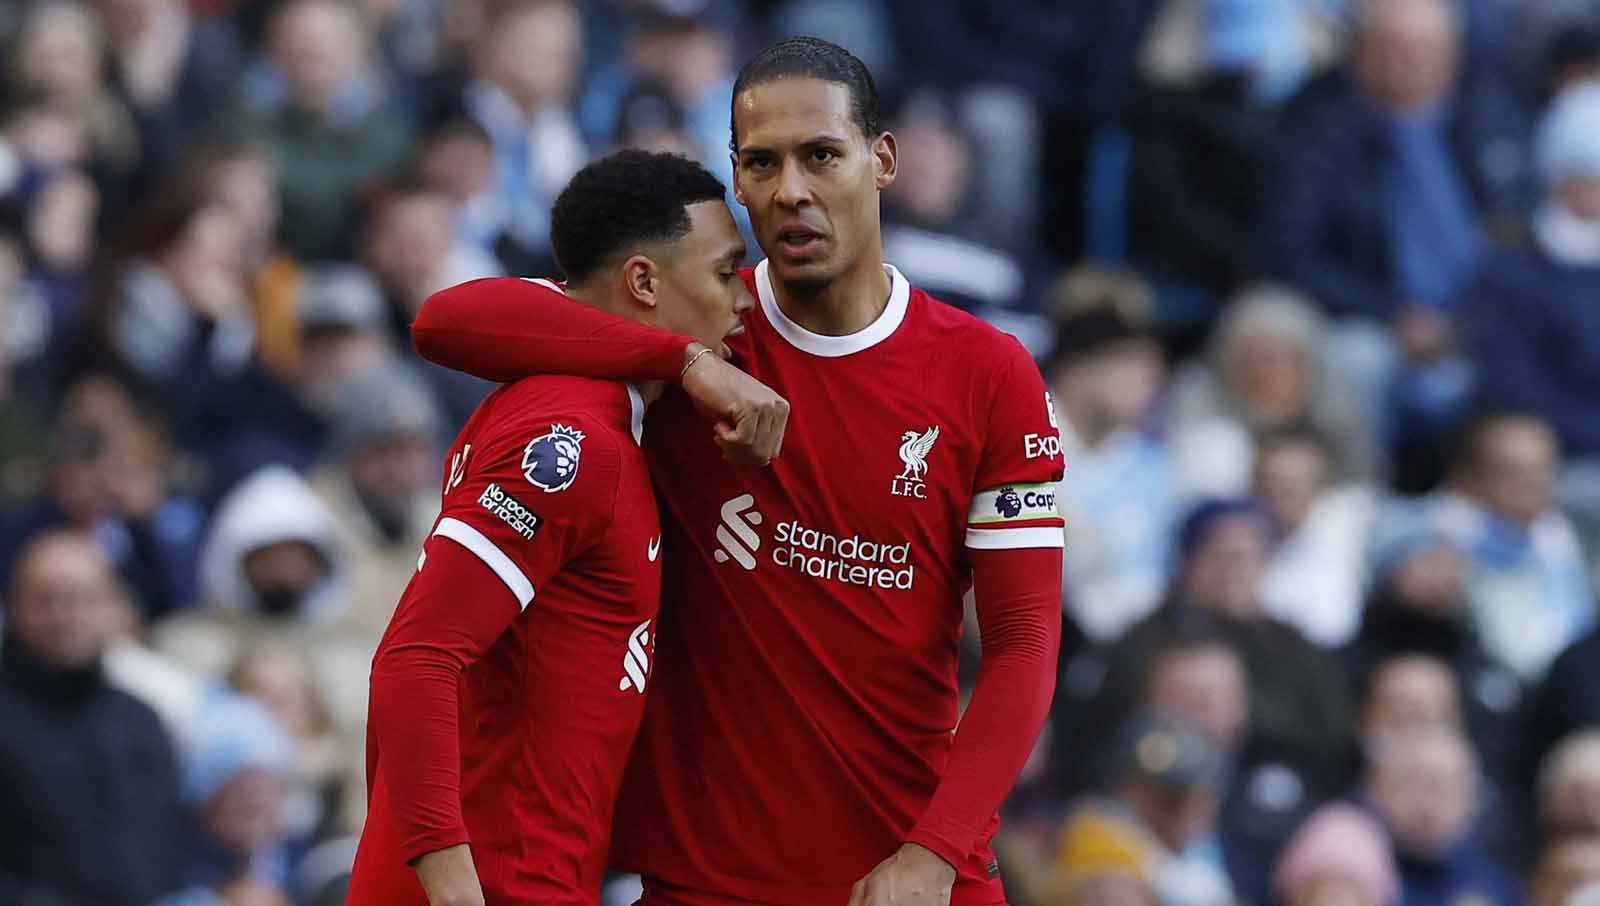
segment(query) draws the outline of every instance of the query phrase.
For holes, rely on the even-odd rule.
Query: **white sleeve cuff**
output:
[[[535,589],[522,570],[486,536],[475,528],[456,518],[447,517],[440,520],[433,534],[453,540],[475,555],[498,576],[516,598],[520,609],[525,609],[535,596]]]
[[[1039,548],[1064,548],[1064,529],[1058,526],[987,529],[968,529],[965,540],[966,547],[978,550]]]

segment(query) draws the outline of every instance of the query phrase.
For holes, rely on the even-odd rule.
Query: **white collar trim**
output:
[[[633,383],[627,383],[626,388],[630,403],[631,414],[630,425],[631,432],[636,444],[642,444],[643,421],[647,405],[641,393]]]
[[[870,325],[855,333],[843,336],[830,336],[813,333],[788,318],[779,307],[769,272],[769,261],[764,259],[755,267],[755,280],[761,306],[768,320],[781,337],[803,352],[822,357],[842,357],[863,351],[885,340],[895,332],[904,320],[909,304],[910,285],[897,269],[885,262],[884,267],[891,280],[891,293],[885,309]]]

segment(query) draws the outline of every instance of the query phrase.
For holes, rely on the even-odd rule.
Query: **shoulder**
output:
[[[907,323],[913,332],[927,341],[946,347],[959,354],[957,361],[970,362],[981,374],[997,368],[1012,368],[1020,361],[1033,362],[1031,356],[1017,337],[998,328],[979,317],[941,300],[913,285],[908,302]]]
[[[516,459],[530,482],[549,491],[559,484],[561,490],[577,482],[578,475],[568,473],[569,466],[585,473],[602,472],[614,478],[627,447],[634,446],[629,430],[630,398],[626,384],[571,377],[542,376],[527,378],[499,389],[483,404],[471,439],[497,460]]]

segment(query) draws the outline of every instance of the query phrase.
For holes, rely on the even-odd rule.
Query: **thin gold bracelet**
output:
[[[713,351],[707,346],[695,354],[685,365],[680,373],[679,383],[681,383],[689,370],[702,357]]]

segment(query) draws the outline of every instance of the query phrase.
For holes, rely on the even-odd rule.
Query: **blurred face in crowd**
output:
[[[1548,832],[1600,834],[1600,732],[1582,731],[1562,742],[1548,757],[1550,764],[1545,769],[1548,775],[1541,778],[1540,801],[1541,823]]]
[[[1375,670],[1362,716],[1362,730],[1366,735],[1373,736],[1430,728],[1457,728],[1461,726],[1461,705],[1455,677],[1447,665],[1435,658],[1418,655],[1406,655],[1387,659]]]
[[[1327,456],[1319,445],[1307,439],[1288,439],[1268,445],[1258,453],[1254,470],[1254,492],[1268,509],[1283,525],[1292,530],[1304,524],[1317,500],[1327,487],[1330,468]]]
[[[1308,351],[1297,342],[1268,329],[1244,326],[1228,340],[1226,355],[1226,379],[1230,389],[1249,409],[1253,419],[1264,424],[1279,424],[1302,416],[1307,406],[1312,378],[1312,366]]]
[[[273,543],[252,550],[244,556],[242,564],[246,580],[255,594],[260,610],[271,617],[291,615],[315,584],[329,573],[329,565],[312,545],[304,541],[292,540]]]
[[[83,119],[75,116],[62,104],[33,104],[17,112],[6,122],[4,138],[24,161],[46,170],[61,170],[86,164],[90,155],[90,142],[87,126]]]
[[[44,534],[24,549],[18,560],[14,585],[6,611],[7,627],[31,654],[49,666],[61,669],[84,669],[94,664],[119,628],[121,597],[112,568],[101,549],[87,538],[64,532]]]
[[[109,32],[114,41],[131,41],[145,34],[156,25],[160,16],[187,13],[185,5],[177,0],[98,0],[98,8]]]
[[[442,132],[430,139],[423,149],[419,163],[422,178],[429,187],[445,195],[456,204],[463,204],[491,187],[494,177],[494,161],[492,148],[485,137],[460,130]]]
[[[87,267],[94,250],[95,229],[99,206],[99,193],[92,181],[77,171],[71,171],[50,181],[40,192],[29,211],[28,234],[39,257],[46,266],[57,272],[75,272]]]
[[[633,68],[636,73],[663,86],[678,105],[691,106],[702,100],[705,93],[714,88],[725,78],[730,68],[732,51],[728,39],[718,30],[694,22],[648,30],[630,44],[629,53]]]
[[[847,85],[805,77],[791,77],[749,85],[734,100],[736,195],[745,206],[775,279],[793,293],[813,297],[864,262],[881,259],[879,194],[893,183],[896,173],[896,144],[890,133],[866,137],[851,116],[851,94]]]
[[[1600,882],[1600,834],[1556,839],[1544,848],[1529,884],[1528,899],[1530,906],[1578,906],[1571,897],[1583,888]]]
[[[1386,581],[1393,600],[1409,609],[1440,619],[1452,617],[1458,613],[1464,600],[1470,568],[1465,558],[1454,546],[1444,543],[1434,543],[1410,554],[1395,568]]]
[[[98,27],[91,13],[77,4],[61,2],[41,5],[25,28],[17,58],[22,82],[43,90],[53,99],[80,110],[98,96],[102,88],[103,43]]]
[[[1377,104],[1401,112],[1424,110],[1440,102],[1451,90],[1457,78],[1460,50],[1460,27],[1452,6],[1444,0],[1365,0],[1360,4],[1358,33],[1351,54],[1356,77]]]
[[[1478,439],[1475,460],[1467,477],[1467,490],[1485,505],[1506,519],[1520,523],[1530,523],[1550,507],[1559,459],[1558,442],[1553,432],[1540,421],[1524,418],[1500,419],[1485,428]]]
[[[273,61],[286,81],[294,104],[302,110],[314,113],[328,113],[340,89],[365,68],[369,42],[365,26],[352,9],[331,0],[298,0],[279,12],[274,24],[270,46]]]
[[[886,194],[918,224],[935,227],[947,224],[959,214],[967,196],[971,182],[973,150],[965,138],[940,116],[922,115],[896,125],[895,133],[917,152],[901,159],[895,183]]]
[[[418,498],[429,494],[437,480],[437,455],[429,438],[413,434],[399,434],[356,451],[350,456],[348,464],[352,483],[369,507],[378,507],[391,519],[401,523],[409,514]]]
[[[275,239],[281,212],[275,167],[269,159],[261,155],[251,154],[237,157],[221,165],[217,170],[213,187],[213,196],[217,203],[232,216],[241,233],[241,238],[249,260],[260,260],[270,251]]]
[[[328,730],[328,716],[319,696],[310,664],[297,650],[283,646],[267,645],[250,652],[241,660],[233,672],[231,683],[236,690],[259,699],[288,732],[298,739],[314,737]]]
[[[161,252],[159,261],[185,301],[200,316],[215,320],[248,315],[249,298],[246,289],[244,232],[238,222],[222,204],[209,203],[196,212],[175,242]]]
[[[1140,424],[1148,412],[1165,378],[1165,364],[1158,344],[1149,338],[1133,338],[1115,344],[1102,350],[1064,362],[1054,383],[1055,396],[1068,410],[1073,425],[1082,440],[1093,445],[1097,438]]]
[[[576,6],[564,0],[524,0],[494,20],[485,34],[478,56],[478,69],[481,76],[494,83],[529,114],[544,107],[566,105],[575,94],[582,50],[582,24]]]
[[[1249,716],[1248,678],[1242,663],[1234,651],[1219,645],[1172,649],[1160,655],[1152,666],[1143,701],[1144,709],[1192,727],[1225,751],[1236,751],[1243,743]]]
[[[1375,755],[1375,762],[1369,770],[1368,793],[1396,837],[1397,848],[1421,858],[1440,858],[1461,840],[1470,828],[1477,796],[1478,770],[1475,757],[1466,741],[1456,732],[1440,729],[1410,731],[1386,738]]]
[[[392,353],[388,336],[378,328],[350,326],[313,327],[302,332],[299,386],[302,396],[315,410],[326,411],[333,406],[345,379],[383,363]]]
[[[204,805],[201,811],[201,821],[208,835],[230,852],[242,857],[259,854],[276,843],[283,834],[283,804],[286,794],[286,780],[274,772],[249,766],[236,773]]]
[[[1585,176],[1566,179],[1556,190],[1556,198],[1566,210],[1581,219],[1593,223],[1600,222],[1600,176]]]
[[[1259,614],[1258,590],[1267,564],[1270,544],[1265,527],[1258,518],[1245,514],[1225,516],[1208,533],[1186,560],[1182,568],[1180,591],[1187,602],[1227,618],[1248,619]]]
[[[51,478],[52,501],[75,524],[84,525],[101,516],[148,517],[166,497],[165,469],[168,450],[158,428],[145,420],[126,391],[113,381],[99,377],[88,377],[68,388],[55,434],[54,467]]]
[[[455,237],[452,208],[447,198],[432,191],[400,195],[383,205],[368,237],[367,260],[380,283],[414,310],[431,293],[441,288],[438,284],[454,245]]]

